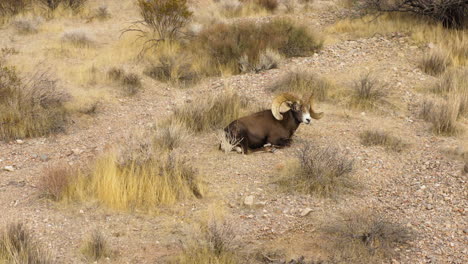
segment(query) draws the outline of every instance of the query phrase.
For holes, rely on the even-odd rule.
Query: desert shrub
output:
[[[191,18],[192,14],[187,5],[187,0],[139,0],[137,2],[142,20],[133,25],[129,30],[132,31],[137,31],[146,35],[149,33],[145,30],[150,30],[149,35],[149,39],[164,40],[173,40],[179,38],[181,35],[181,31],[187,24]],[[145,29],[138,28],[138,25],[142,25]]]
[[[11,224],[0,234],[0,263],[25,264],[45,264],[52,263],[47,253],[42,249],[29,230],[21,223]]]
[[[163,149],[172,150],[182,145],[189,135],[187,130],[184,125],[176,121],[172,121],[165,124],[162,124],[155,129],[153,138],[153,142],[158,148]]]
[[[361,142],[364,146],[373,146],[377,145],[384,146],[386,149],[398,152],[400,152],[408,146],[401,138],[390,135],[389,132],[382,131],[378,130],[367,130],[359,134]]]
[[[131,96],[137,94],[140,89],[141,91],[142,85],[140,76],[134,73],[127,73],[129,74],[125,74],[122,78],[123,91],[126,95]]]
[[[307,71],[292,71],[285,74],[276,82],[271,85],[268,89],[272,92],[289,92],[312,93],[316,100],[323,101],[327,99],[330,90],[333,89],[333,85],[330,81],[315,74]]]
[[[260,55],[268,49],[278,52],[286,57],[305,56],[309,55],[321,48],[322,44],[321,39],[309,31],[304,26],[299,26],[288,20],[277,19],[272,21],[262,23],[246,22],[242,22],[231,24],[217,24],[203,29],[193,42],[193,48],[198,51],[202,51],[209,56],[210,64],[225,67],[229,67],[233,73],[241,73],[240,63],[241,59],[248,62],[249,65],[259,65]],[[246,59],[242,57],[246,55]]]
[[[13,16],[25,11],[26,9],[30,7],[31,0],[3,0],[1,1],[0,2],[0,17],[7,16]]]
[[[122,80],[124,75],[125,75],[125,70],[121,68],[115,67],[113,67],[109,69],[107,73],[108,78],[113,81],[120,81]]]
[[[468,117],[468,69],[452,69],[445,73],[432,89],[433,92],[442,95],[447,98],[452,97],[459,97],[460,103],[459,116],[463,116]]]
[[[71,182],[73,177],[78,173],[78,170],[69,166],[65,164],[61,164],[56,166],[46,168],[42,176],[38,187],[42,196],[52,200],[57,201],[61,200],[63,196]]]
[[[42,20],[38,18],[30,19],[23,18],[19,19],[16,19],[12,22],[12,26],[15,28],[18,33],[23,34],[30,34],[37,33],[38,29],[42,22]]]
[[[424,72],[431,75],[438,75],[444,72],[446,69],[450,64],[450,60],[448,54],[440,50],[434,49],[424,55],[421,61],[419,66],[422,70]]]
[[[239,117],[243,109],[246,109],[247,104],[238,94],[226,92],[217,96],[209,98],[195,100],[193,104],[187,104],[182,107],[175,109],[173,118],[179,121],[192,131],[198,133],[210,130],[223,128],[231,122]]]
[[[19,138],[44,136],[63,129],[66,120],[67,114],[64,104],[68,97],[67,95],[57,89],[56,82],[52,80],[45,74],[37,74],[26,81],[22,80],[17,74],[15,68],[4,66],[0,63],[0,140],[9,140]]]
[[[278,183],[292,190],[320,196],[327,197],[331,197],[337,194],[349,191],[356,185],[350,176],[353,171],[354,160],[350,159],[343,155],[339,149],[333,147],[321,148],[310,143],[306,143],[300,149],[297,154],[297,161],[286,168],[281,172],[282,176]]]
[[[396,254],[395,248],[399,246],[405,246],[413,237],[412,231],[401,225],[388,221],[384,217],[364,211],[353,211],[342,215],[336,219],[332,219],[328,218],[322,229],[323,232],[328,235],[331,242],[331,246],[329,250],[335,260],[339,263],[343,262],[350,263],[379,263],[383,260],[388,260]]]
[[[377,104],[385,102],[384,99],[387,95],[386,85],[378,80],[370,72],[361,76],[359,80],[354,82],[352,89],[351,105],[355,107],[362,108],[373,108],[377,106]]]
[[[396,1],[382,0],[365,0],[360,7],[368,11],[387,12],[391,12],[408,13],[429,18],[442,23],[446,28],[462,28],[467,26],[468,20],[468,4],[463,0],[440,0],[442,1],[431,0],[422,2],[417,0],[400,0]]]
[[[269,11],[273,11],[277,9],[279,4],[278,1],[279,0],[256,0],[256,3],[261,6],[268,10]]]
[[[102,234],[99,230],[94,230],[91,236],[85,243],[83,246],[81,252],[82,250],[83,255],[90,260],[94,261],[98,261],[100,259],[104,257],[109,257],[111,254],[110,250],[104,236]]]
[[[54,11],[61,5],[66,8],[68,8],[75,12],[77,12],[81,10],[84,6],[86,4],[87,0],[37,0],[41,5],[50,11]]]
[[[436,134],[449,135],[453,135],[461,132],[461,128],[457,121],[459,115],[460,103],[460,99],[456,97],[452,97],[447,100],[440,101],[428,100],[424,100],[421,106],[420,115],[426,122],[431,122],[433,126],[433,130]]]
[[[62,37],[62,41],[69,43],[77,47],[89,47],[93,46],[95,42],[92,37],[90,37],[89,33],[84,30],[78,30],[74,29],[63,33]]]
[[[207,263],[228,264],[236,264],[241,262],[237,255],[236,257],[234,243],[235,235],[232,226],[229,222],[217,220],[212,220],[200,227],[200,231],[197,237],[194,237],[192,241],[185,242],[183,246],[183,252],[179,255],[174,263],[183,264],[203,264]]]

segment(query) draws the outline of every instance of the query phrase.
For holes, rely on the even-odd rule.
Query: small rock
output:
[[[248,206],[252,206],[254,203],[254,196],[250,195],[251,196],[247,196],[244,200],[244,205]]]
[[[427,204],[426,207],[427,210],[432,210],[433,208],[434,207],[430,204]]]
[[[300,214],[302,218],[303,217],[304,217],[310,214],[313,210],[310,208],[306,208],[302,210]]]
[[[49,160],[49,157],[47,155],[43,154],[44,155],[40,155],[40,157],[41,161],[45,162]]]
[[[24,144],[24,141],[22,140],[18,140],[20,139],[16,140],[16,143],[22,145],[20,144]]]
[[[38,157],[38,155],[37,154],[33,154],[30,156],[34,159],[37,159]]]
[[[15,168],[12,166],[6,166],[2,169],[9,172],[11,172],[15,171]]]

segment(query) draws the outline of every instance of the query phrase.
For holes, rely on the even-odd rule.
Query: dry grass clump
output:
[[[2,231],[0,235],[0,263],[23,264],[45,264],[52,263],[47,253],[43,251],[28,229],[26,229],[24,225],[20,223],[8,225],[5,230]]]
[[[77,47],[82,48],[86,47],[87,48],[91,47],[96,44],[95,43],[94,38],[90,37],[89,33],[84,30],[80,29],[74,29],[63,33],[62,38],[61,38],[63,42],[69,43],[74,46]]]
[[[59,6],[69,9],[75,12],[79,12],[85,5],[88,0],[38,0],[36,1],[51,12],[55,11]]]
[[[63,129],[67,115],[67,111],[64,106],[68,96],[57,89],[56,82],[49,79],[46,74],[37,74],[27,81],[22,80],[17,74],[14,68],[3,66],[0,62],[0,140],[8,140],[20,138],[43,136]]]
[[[234,244],[235,234],[231,224],[225,221],[221,222],[218,220],[211,220],[206,224],[201,226],[199,235],[191,241],[183,245],[183,251],[181,255],[179,255],[174,263],[181,264],[204,264],[208,263],[225,264],[236,264],[241,263],[239,258],[236,256]]]
[[[288,57],[305,56],[309,55],[318,50],[322,47],[322,39],[315,34],[309,31],[306,27],[297,25],[289,20],[281,19],[274,19],[276,20],[262,23],[246,22],[242,22],[231,24],[218,24],[208,27],[201,31],[193,42],[192,48],[195,54],[206,54],[209,59],[208,65],[212,65],[208,71],[215,74],[221,72],[221,69],[229,69],[230,73],[237,74],[241,72],[240,61],[246,62],[250,65],[259,65],[260,55],[268,49],[279,52],[282,55]]]
[[[247,108],[247,104],[237,93],[225,92],[217,96],[203,99],[195,100],[196,103],[188,104],[182,107],[178,108],[174,111],[174,119],[179,121],[183,124],[190,130],[197,133],[203,132],[214,129],[219,129],[223,128],[231,122],[239,117],[243,109]]]
[[[111,18],[111,14],[110,14],[107,6],[105,5],[101,5],[103,6],[99,6],[97,9],[93,10],[88,19],[89,22],[93,21],[95,19],[102,21],[106,20]]]
[[[406,246],[412,238],[412,232],[403,226],[387,221],[382,217],[368,212],[353,211],[343,215],[335,220],[327,219],[322,231],[328,236],[330,236],[331,246],[329,250],[335,260],[339,262],[354,263],[380,263],[384,260],[388,260],[396,254],[395,249],[397,247]]]
[[[448,99],[440,101],[428,100],[429,99],[424,100],[421,106],[420,115],[426,122],[431,122],[433,126],[433,130],[436,134],[449,135],[454,135],[460,133],[462,129],[457,121],[459,116],[460,104],[460,99],[456,97],[452,97]]]
[[[62,201],[68,202],[77,201],[81,202],[96,201],[104,206],[118,210],[132,210],[154,211],[157,206],[173,204],[178,201],[195,197],[200,199],[203,194],[197,171],[184,159],[176,156],[173,152],[163,152],[158,149],[157,145],[152,142],[151,136],[146,134],[129,138],[124,141],[116,153],[109,153],[100,157],[85,171],[79,171],[60,195]]]
[[[424,72],[431,75],[438,75],[444,72],[446,69],[450,64],[450,58],[448,54],[439,49],[434,49],[427,53],[425,54],[420,62],[419,66],[423,72]]]
[[[384,99],[387,95],[387,86],[383,83],[378,80],[370,72],[361,76],[359,80],[354,82],[352,89],[351,106],[365,109],[374,108],[378,106],[378,104],[385,103]]]
[[[229,134],[225,133],[224,129],[220,129],[216,131],[216,137],[220,143],[219,149],[226,153],[226,154],[231,152],[236,149],[241,140],[234,137]]]
[[[278,183],[292,190],[325,197],[330,197],[348,191],[356,185],[351,177],[353,169],[354,160],[350,159],[343,155],[339,149],[332,147],[322,148],[310,143],[305,143],[297,153],[297,161],[281,171],[282,177]]]
[[[388,132],[379,130],[367,130],[359,134],[361,142],[364,146],[377,146],[375,145],[383,146],[387,149],[393,151],[400,152],[406,148],[408,144],[404,142],[401,138],[393,136]]]
[[[112,81],[119,83],[121,88],[124,95],[128,96],[132,96],[138,93],[142,88],[143,87],[140,76],[134,73],[126,73],[124,69],[116,67],[113,67],[109,69],[107,73],[107,77]]]
[[[171,121],[167,123],[159,126],[154,130],[153,137],[153,142],[158,148],[163,149],[172,150],[180,146],[189,138],[189,134],[185,126],[179,122],[175,121]]]
[[[14,16],[27,10],[30,6],[31,0],[3,0],[1,1],[0,2],[0,17]]]
[[[283,56],[277,51],[268,48],[260,53],[258,61],[255,62],[255,64],[251,64],[247,55],[245,54],[240,58],[239,63],[239,68],[241,73],[254,72],[258,73],[259,72],[278,68],[279,64],[283,60]]]
[[[433,87],[432,91],[443,96],[447,98],[452,97],[457,97],[460,99],[460,103],[459,116],[468,117],[468,69],[452,69],[445,73],[435,86]]]
[[[19,18],[12,21],[12,25],[16,30],[18,33],[23,34],[33,34],[38,32],[39,30],[39,26],[42,24],[43,20],[39,18]]]
[[[81,250],[82,254],[86,256],[89,260],[96,261],[105,257],[110,257],[111,253],[105,238],[99,230],[94,230],[89,240],[87,240]]]
[[[269,87],[269,90],[273,92],[289,92],[312,93],[316,100],[323,101],[327,99],[330,90],[334,88],[333,84],[328,80],[308,71],[299,70],[289,72],[283,75],[279,80]]]
[[[271,12],[276,10],[277,9],[279,4],[278,1],[279,0],[256,0],[256,3],[261,6],[267,10]]]

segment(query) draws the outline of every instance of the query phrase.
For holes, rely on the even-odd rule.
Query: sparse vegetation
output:
[[[443,73],[450,64],[449,56],[442,51],[438,49],[433,49],[435,50],[432,50],[428,53],[424,55],[420,63],[420,67],[422,70],[424,72],[431,75],[438,75],[442,73]]]
[[[234,242],[235,234],[231,225],[229,222],[219,222],[219,220],[212,220],[201,227],[201,234],[188,243],[184,245],[183,253],[178,257],[175,263],[180,264],[203,264],[207,263],[228,264],[236,264],[241,262],[236,255],[234,249]]]
[[[180,108],[175,109],[174,114],[174,119],[179,121],[192,131],[198,133],[210,130],[223,128],[231,122],[239,117],[243,109],[247,108],[247,103],[238,95],[234,93],[226,92],[212,98],[197,100],[197,104],[190,104]]]
[[[332,147],[322,148],[310,143],[305,143],[297,153],[297,161],[289,165],[281,171],[282,178],[278,182],[279,184],[286,187],[291,190],[302,192],[325,197],[332,197],[341,193],[350,191],[356,184],[350,176],[353,170],[354,161],[343,155],[339,149]]]
[[[117,154],[109,153],[97,159],[88,171],[80,171],[69,184],[63,193],[59,195],[62,201],[89,201],[94,200],[107,207],[119,210],[133,210],[154,211],[159,205],[170,205],[180,200],[194,197],[201,198],[203,193],[201,189],[197,171],[188,164],[183,158],[179,158],[173,153],[161,153],[148,136],[148,134],[141,137],[127,138]]]
[[[460,108],[458,113],[459,117],[463,116],[468,117],[468,69],[452,69],[445,73],[435,86],[433,87],[432,91],[437,94],[444,96],[445,98],[458,97],[460,101]]]
[[[42,22],[42,19],[38,18],[31,19],[21,18],[19,19],[15,19],[12,23],[13,27],[16,29],[18,33],[23,34],[33,34],[38,32],[38,29]]]
[[[92,37],[90,37],[89,33],[83,30],[69,30],[71,31],[64,32],[62,36],[62,41],[69,43],[75,46],[80,48],[87,47],[87,48],[92,47],[95,43],[95,42]]]
[[[316,74],[310,72],[297,70],[289,72],[283,75],[280,80],[275,82],[272,86],[269,87],[269,90],[273,92],[289,92],[312,93],[316,100],[323,101],[327,99],[329,93],[334,87],[332,83],[326,79],[321,77]]]
[[[269,49],[278,52],[286,57],[307,56],[318,50],[322,47],[322,39],[304,27],[299,26],[288,20],[277,19],[272,21],[258,24],[251,22],[241,22],[233,24],[217,24],[202,30],[194,41],[193,48],[198,51],[202,51],[208,55],[210,61],[206,64],[217,66],[211,70],[211,74],[219,74],[222,68],[228,69],[232,73],[237,74],[241,72],[240,62],[250,65],[259,65],[260,55]]]
[[[378,130],[367,130],[359,134],[362,144],[366,146],[373,146],[377,145],[384,146],[386,149],[398,152],[400,152],[406,148],[407,144],[401,138],[390,135],[389,132]]]
[[[104,257],[110,257],[111,253],[105,238],[99,230],[94,230],[89,240],[86,241],[82,249],[82,252],[89,260],[96,261]]]
[[[398,224],[387,221],[383,217],[372,214],[366,211],[351,211],[350,213],[344,214],[336,220],[327,219],[323,231],[330,236],[331,246],[329,250],[335,260],[340,263],[344,261],[347,263],[375,263],[390,259],[395,253],[394,249],[398,246],[405,246],[412,238],[412,232],[406,228]]]
[[[21,223],[14,224],[10,224],[0,235],[0,263],[23,264],[47,264],[52,263],[49,258],[48,254],[41,248],[28,229]]]
[[[433,130],[436,134],[449,135],[453,135],[461,132],[461,128],[457,122],[460,105],[460,99],[456,97],[453,97],[446,100],[438,101],[430,100],[426,99],[422,104],[421,108],[420,115],[425,121],[431,122],[433,126]]]
[[[376,79],[370,72],[366,74],[362,75],[360,79],[354,83],[353,87],[353,91],[351,101],[351,106],[367,109],[368,108],[376,108],[377,104],[385,102],[383,99],[387,96],[386,85]]]
[[[67,114],[64,104],[68,96],[64,93],[59,91],[56,86],[56,82],[48,78],[47,74],[37,74],[29,80],[25,81],[20,78],[14,68],[5,66],[0,63],[0,140],[8,140],[22,138],[42,136],[61,130],[64,126],[66,120]]]

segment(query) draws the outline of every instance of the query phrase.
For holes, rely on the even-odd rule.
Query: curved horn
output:
[[[277,120],[281,120],[283,119],[283,115],[280,113],[280,109],[281,105],[285,102],[299,102],[299,99],[295,96],[291,94],[287,93],[283,93],[274,98],[273,102],[272,103],[271,110],[273,115]]]
[[[324,113],[322,112],[318,113],[313,110],[313,105],[314,101],[313,99],[313,95],[311,95],[309,99],[310,113],[310,114],[313,119],[317,119],[317,120],[322,118],[324,115]]]

